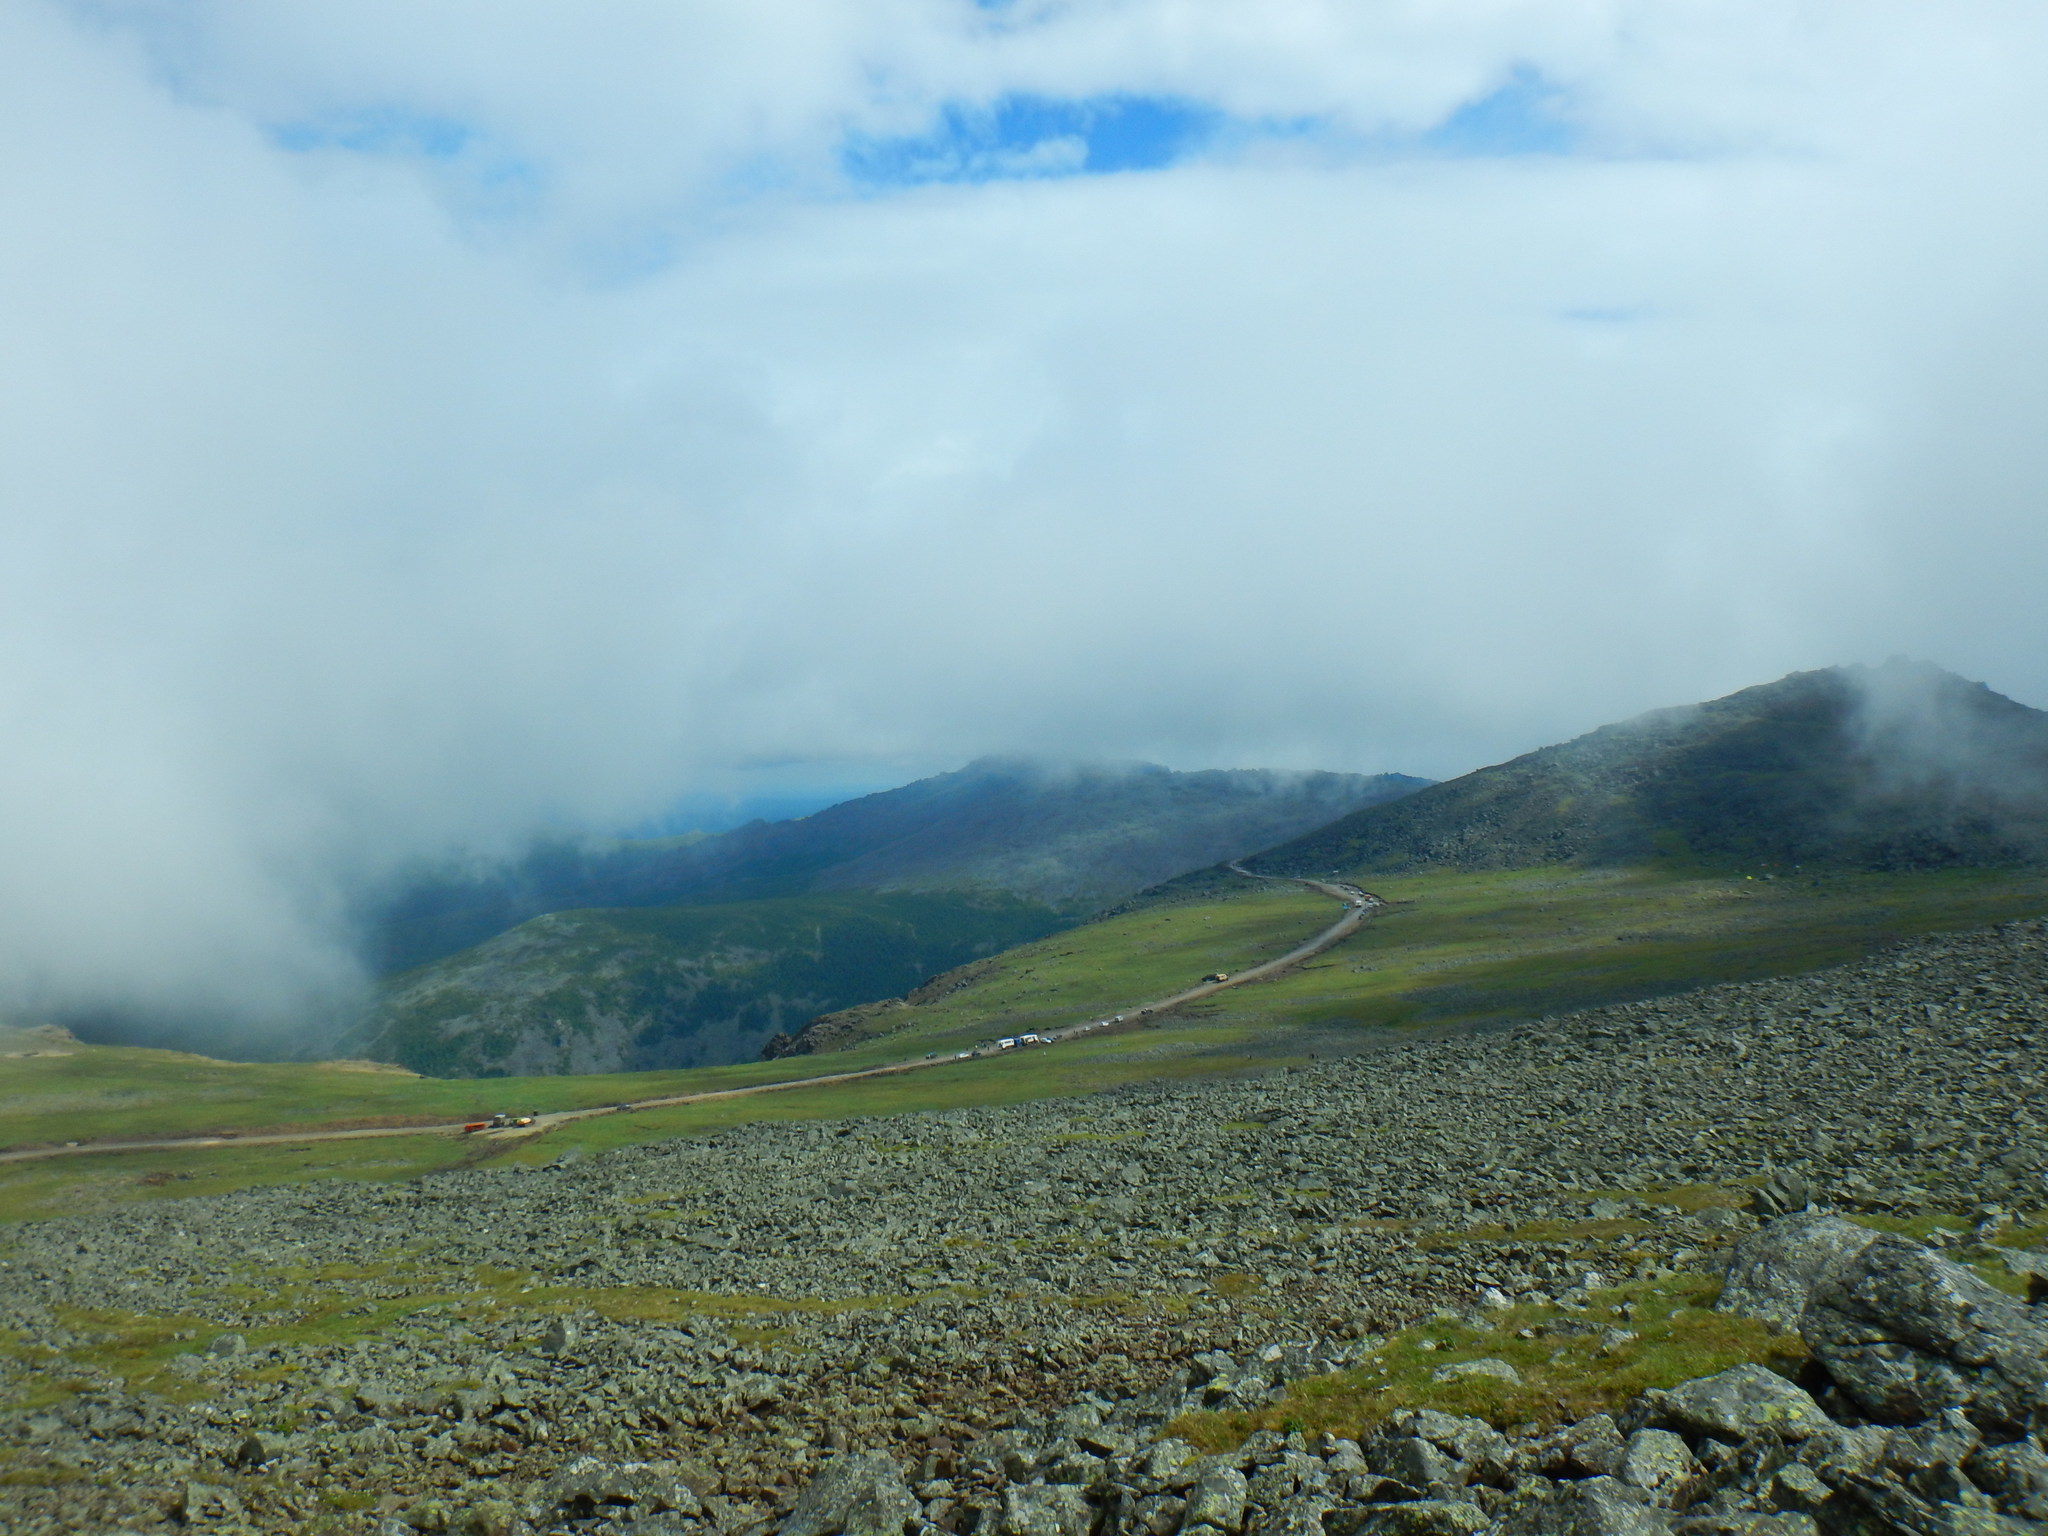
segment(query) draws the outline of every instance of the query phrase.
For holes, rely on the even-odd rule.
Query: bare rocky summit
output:
[[[2026,923],[1912,943],[1843,970],[1577,1014],[1465,1040],[1419,1041],[1233,1083],[1146,1087],[1077,1100],[844,1122],[756,1125],[533,1170],[481,1168],[410,1183],[281,1187],[27,1224],[1,1240],[0,1527],[25,1533],[156,1530],[856,1536],[1438,1536],[1842,1531],[2021,1532],[2044,1517],[2039,1307],[1986,1286],[1958,1256],[2020,1276],[2048,1260],[1999,1243],[2043,1205],[2048,932]],[[1170,1428],[1188,1412],[1254,1417],[1331,1370],[1369,1368],[1393,1331],[1441,1314],[1480,1338],[1515,1306],[1543,1311],[1563,1347],[1618,1286],[1731,1271],[1730,1302],[1796,1331],[1815,1364],[1798,1384],[1755,1365],[1634,1396],[1597,1422],[1493,1424],[1420,1406],[1342,1436],[1262,1428],[1235,1448],[1203,1456]],[[1962,1219],[1947,1254],[1898,1238],[1816,1237],[1808,1204],[1893,1228],[1939,1211]],[[1513,1367],[1482,1353],[1444,1366],[1444,1392]],[[1580,1342],[1625,1362],[1632,1333]]]

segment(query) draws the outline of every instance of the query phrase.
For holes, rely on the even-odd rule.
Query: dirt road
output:
[[[1279,957],[1229,975],[1222,981],[1205,981],[1164,998],[1126,1008],[1122,1014],[1058,1031],[1051,1043],[1110,1030],[1135,1027],[1170,1010],[1252,982],[1267,979],[1326,950],[1354,932],[1386,905],[1380,898],[1349,884],[1302,879],[1285,881],[1306,885],[1342,903],[1345,911],[1328,928]],[[467,1121],[336,1129],[213,1135],[170,1139],[89,1142],[0,1152],[0,1164],[73,1155],[208,1148],[237,1145],[274,1145],[426,1134],[463,1134]],[[469,1133],[481,1140],[520,1139],[568,1122],[608,1114],[733,1099],[786,1090],[862,1080],[940,1066],[962,1058],[947,1054],[856,1070],[543,1114],[527,1127]],[[1249,879],[1274,880],[1282,878],[1254,874],[1231,863],[1231,871]],[[973,1059],[998,1054],[986,1047],[967,1054]]]

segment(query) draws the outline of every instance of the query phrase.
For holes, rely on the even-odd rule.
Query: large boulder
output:
[[[1696,1439],[1706,1437],[1734,1444],[1768,1435],[1790,1441],[1801,1441],[1830,1426],[1831,1421],[1808,1392],[1761,1366],[1745,1363],[1712,1376],[1686,1381],[1667,1391],[1646,1391],[1631,1408],[1629,1416],[1639,1427],[1664,1428]]]
[[[919,1508],[894,1461],[880,1454],[841,1455],[826,1464],[805,1488],[787,1518],[780,1525],[776,1536],[903,1536],[906,1524],[918,1518]]]
[[[1509,1447],[1504,1437],[1483,1420],[1459,1417],[1428,1409],[1405,1409],[1391,1415],[1378,1434],[1364,1442],[1361,1450],[1371,1471],[1418,1489],[1437,1484],[1454,1487],[1475,1481],[1505,1486],[1511,1477]]]
[[[1663,1508],[1683,1508],[1699,1484],[1702,1470],[1682,1438],[1672,1431],[1644,1428],[1629,1437],[1618,1474],[1619,1480],[1640,1491],[1648,1503]]]
[[[692,1518],[702,1514],[700,1502],[690,1486],[665,1468],[642,1462],[609,1463],[586,1455],[570,1462],[533,1493],[526,1514],[535,1524],[551,1522],[558,1518],[589,1519],[599,1515],[644,1518],[669,1513]]]
[[[1220,1458],[1204,1470],[1199,1480],[1188,1493],[1184,1528],[1204,1526],[1227,1532],[1236,1532],[1243,1526],[1248,1493],[1248,1480],[1236,1468],[1220,1464]]]
[[[1763,1320],[1785,1330],[1796,1329],[1813,1285],[1832,1262],[1866,1248],[1879,1234],[1834,1215],[1810,1212],[1783,1216],[1746,1236],[1735,1247],[1724,1287],[1716,1309]]]
[[[1088,1536],[1096,1513],[1080,1488],[1071,1484],[1033,1484],[1007,1489],[1004,1494],[999,1536]]]
[[[1987,1284],[1969,1270],[1908,1239],[1882,1235],[1859,1250],[1838,1255],[1815,1282],[1801,1325],[1802,1338],[1835,1381],[1874,1420],[1904,1424],[1920,1422],[1952,1406],[1985,1429],[2009,1438],[2048,1425],[2048,1328],[2029,1306]]]

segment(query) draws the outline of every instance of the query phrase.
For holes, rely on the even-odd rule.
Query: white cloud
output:
[[[624,822],[751,759],[950,761],[988,749],[1447,773],[1621,715],[1836,659],[1917,651],[2044,702],[2041,496],[2043,21],[2021,4],[1272,3],[675,5],[15,3],[0,30],[0,712],[8,860],[0,870],[0,994],[25,1005],[116,1002],[289,1014],[347,985],[347,896],[416,852],[508,842],[539,821]],[[841,177],[848,136],[930,135],[944,106],[1122,94],[1170,96],[1250,120],[1322,125],[1147,173],[876,189]],[[1422,152],[1415,139],[1519,77],[1561,92],[1577,152],[1474,160]]]

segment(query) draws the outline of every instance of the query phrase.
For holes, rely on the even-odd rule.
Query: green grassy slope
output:
[[[1554,868],[1358,877],[1394,905],[1350,939],[1286,975],[1218,995],[1185,1014],[1248,1045],[1305,1030],[1340,1049],[1346,1033],[1397,1025],[1469,1025],[1663,993],[1719,981],[1792,973],[1846,960],[1892,939],[1941,928],[1968,927],[2048,910],[2048,871],[1951,870],[1893,874],[1840,873],[1791,879],[1688,874],[1650,867],[1607,869]],[[872,1037],[943,1047],[996,1033],[1050,1027],[1168,990],[1213,969],[1234,969],[1261,943],[1277,954],[1283,932],[1305,934],[1332,905],[1298,887],[1264,886],[1244,895],[1143,908],[1007,954],[959,990],[925,1005],[851,1011]]]
[[[1042,904],[1002,897],[850,893],[688,907],[564,912],[533,919],[483,944],[395,979],[359,1043],[363,1054],[443,1076],[502,1076],[688,1067],[754,1059],[772,1034],[798,1029],[814,1014],[910,989],[927,977],[1070,925],[1074,919]]]
[[[1894,938],[2048,912],[2048,874],[1976,870],[1769,880],[1571,869],[1409,875],[1372,882],[1395,906],[1342,944],[1286,976],[1231,991],[1148,1025],[997,1059],[942,1063],[907,1075],[588,1119],[525,1142],[479,1144],[443,1137],[99,1155],[0,1166],[0,1218],[287,1180],[408,1177],[475,1159],[526,1161],[709,1130],[747,1119],[863,1116],[1088,1093],[1134,1080],[1236,1073],[1369,1046],[1393,1029],[1450,1028],[1844,961]],[[1148,908],[1038,940],[981,962],[924,1004],[863,1012],[873,1033],[848,1051],[692,1071],[459,1082],[303,1064],[233,1064],[121,1047],[69,1047],[70,1054],[0,1061],[0,1146],[80,1139],[411,1119],[430,1124],[500,1108],[560,1109],[791,1079],[953,1050],[994,1034],[1081,1022],[1175,990],[1205,973],[1281,953],[1326,924],[1334,905],[1297,887],[1254,885],[1225,898]]]

